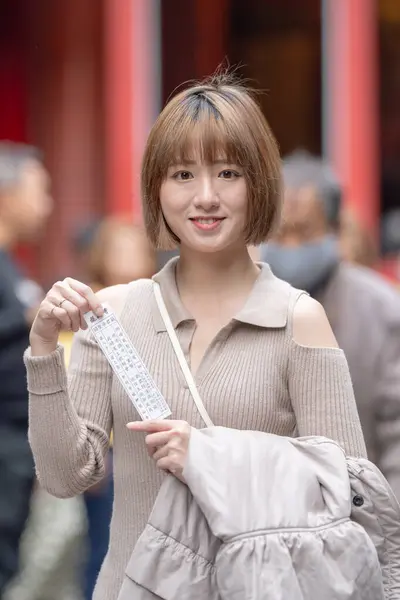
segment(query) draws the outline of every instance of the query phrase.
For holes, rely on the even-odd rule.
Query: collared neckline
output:
[[[286,326],[287,322],[290,293],[290,285],[274,276],[268,264],[259,262],[260,273],[256,280],[245,304],[241,310],[234,316],[233,320],[254,326],[266,328],[282,328]],[[160,285],[161,291],[173,325],[175,329],[184,321],[194,321],[193,317],[183,304],[178,291],[176,280],[176,268],[180,257],[173,257],[152,279]],[[153,320],[156,331],[161,332],[167,330],[158,309],[156,302],[153,302]]]

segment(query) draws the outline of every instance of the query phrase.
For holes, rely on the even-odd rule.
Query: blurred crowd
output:
[[[44,293],[39,284],[26,276],[15,258],[15,250],[20,243],[38,242],[52,213],[51,180],[39,153],[34,148],[3,142],[0,147],[0,598],[7,600],[89,600],[102,561],[107,551],[109,525],[113,500],[112,439],[107,473],[102,482],[86,492],[83,497],[64,500],[53,498],[38,487],[26,433],[29,416],[23,353],[29,342],[29,330]],[[254,257],[268,262],[276,275],[307,291],[323,304],[339,343],[347,356],[370,458],[380,466],[400,498],[400,398],[400,300],[395,283],[388,282],[376,272],[379,255],[377,244],[349,210],[342,206],[340,184],[324,161],[299,151],[284,160],[285,193],[282,225],[273,238],[260,248],[251,249]],[[94,290],[152,276],[169,256],[157,254],[148,241],[141,225],[128,215],[95,219],[70,236],[75,265],[74,272],[64,274],[87,282]],[[73,336],[64,332],[59,336],[68,362]]]
[[[26,434],[28,421],[26,380],[22,356],[29,343],[29,330],[44,292],[38,284],[25,276],[16,261],[14,251],[22,243],[38,242],[52,213],[51,182],[38,151],[31,147],[3,142],[0,146],[0,377],[2,382],[0,391],[0,597],[10,600],[75,600],[91,598],[96,578],[108,547],[108,535],[113,501],[112,450],[110,454],[107,473],[103,481],[86,492],[82,498],[60,500],[52,497],[38,487],[35,480],[33,463]],[[95,290],[152,276],[157,269],[156,254],[151,247],[141,225],[133,223],[130,217],[119,216],[93,220],[71,235],[71,247],[75,260],[75,272],[67,274],[86,282]],[[73,338],[72,333],[60,332],[60,338],[68,362]]]

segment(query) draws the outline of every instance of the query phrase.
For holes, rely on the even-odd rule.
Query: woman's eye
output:
[[[178,179],[176,180],[186,181],[192,178],[193,178],[193,176],[190,172],[186,171],[179,171],[173,175],[173,178]]]
[[[218,176],[224,179],[232,179],[238,177],[239,177],[239,173],[235,171],[228,169],[227,170],[223,170]]]

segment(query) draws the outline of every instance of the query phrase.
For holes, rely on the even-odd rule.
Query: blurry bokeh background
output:
[[[50,178],[54,209],[43,236],[36,244],[16,249],[15,256],[30,277],[47,290],[56,279],[72,276],[87,281],[96,288],[151,275],[168,257],[154,254],[140,228],[141,214],[139,188],[140,162],[147,133],[164,103],[181,83],[211,75],[220,64],[231,65],[254,87],[262,91],[260,101],[284,155],[301,148],[329,160],[343,185],[344,203],[340,233],[344,257],[374,268],[396,283],[400,276],[400,0],[0,0],[0,139],[31,144],[41,149]],[[56,500],[37,488],[32,499],[31,515],[21,545],[21,569],[5,600],[79,600],[91,596],[83,590],[82,566],[88,545],[85,535],[91,510],[87,499]],[[112,502],[111,474],[102,491],[107,516]],[[107,535],[108,517],[101,516],[93,523],[105,525]],[[70,338],[64,343],[68,359]]]
[[[265,92],[261,97],[263,108],[278,139],[283,154],[299,147],[330,157],[346,189],[346,203],[357,223],[370,234],[387,260],[378,266],[394,278],[397,274],[395,257],[400,243],[391,225],[394,211],[399,209],[400,116],[398,109],[400,97],[400,1],[394,0],[175,0],[0,0],[0,138],[31,143],[42,148],[52,179],[56,207],[45,237],[38,248],[20,254],[33,274],[44,286],[76,270],[72,241],[79,228],[106,214],[127,213],[139,216],[138,172],[145,136],[162,104],[181,82],[210,74],[224,60],[239,67],[239,72]]]

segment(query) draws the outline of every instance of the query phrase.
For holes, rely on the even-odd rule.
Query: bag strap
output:
[[[162,294],[161,289],[158,283],[153,281],[153,287],[154,293],[159,310],[177,358],[193,399],[200,414],[207,427],[212,427],[213,423],[205,407],[197,389],[194,379],[184,355],[183,351],[173,326],[166,306]]]

